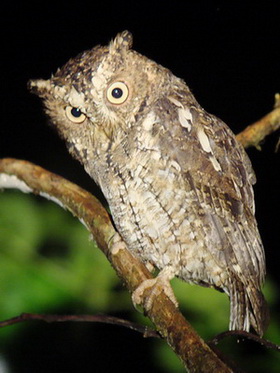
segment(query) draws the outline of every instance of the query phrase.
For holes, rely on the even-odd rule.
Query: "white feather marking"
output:
[[[177,110],[179,111],[178,112],[179,120],[182,126],[188,130],[189,131],[191,131],[192,123],[192,115],[189,110],[190,109],[185,108],[181,108]]]
[[[104,78],[105,79],[110,77],[112,73],[111,74],[111,70],[107,60],[106,59],[98,66],[97,70],[97,74],[102,75]]]
[[[233,264],[232,266],[236,273],[237,273],[241,274],[242,272],[241,267],[237,264]]]
[[[174,168],[178,171],[180,172],[181,170],[181,168],[177,161],[172,160],[170,163],[170,166]]]
[[[80,94],[72,85],[69,95],[69,102],[73,107],[77,107],[82,108],[84,105],[84,94],[81,92]]]
[[[93,86],[95,87],[97,91],[103,88],[103,87],[105,83],[105,81],[102,75],[95,75],[94,77],[93,75],[92,82]]]
[[[135,178],[139,178],[140,173],[142,172],[143,168],[141,164],[138,164],[136,169],[134,170],[136,171],[132,171],[134,179]]]
[[[210,160],[213,166],[216,171],[222,171],[221,166],[217,159],[213,156],[210,156]]]
[[[57,100],[57,98],[63,99],[65,96],[67,92],[66,91],[65,87],[61,87],[57,85],[53,85],[52,88],[53,86],[53,92],[55,93],[53,93]]]
[[[158,239],[159,235],[158,236],[158,231],[155,229],[153,225],[147,225],[145,228],[148,235],[150,237],[153,239]]]
[[[208,137],[202,128],[199,128],[197,132],[197,135],[202,148],[204,151],[211,154],[209,157],[210,160],[213,166],[216,171],[222,171],[221,165],[220,164],[214,155],[211,147],[210,142]]]
[[[178,115],[181,125],[189,131],[191,130],[192,122],[193,117],[189,109],[190,108],[185,108],[182,103],[181,104],[178,100],[171,96],[168,97],[168,98],[170,102],[171,102],[179,108],[178,111]]]
[[[177,107],[182,108],[183,108],[182,102],[181,104],[178,100],[171,96],[168,97],[169,101],[170,101],[176,105]]]
[[[169,264],[171,259],[170,256],[165,253],[164,253],[162,257],[163,264],[165,265],[165,266]]]
[[[158,161],[161,157],[161,153],[157,151],[153,151],[151,154],[151,156],[154,160]]]
[[[192,232],[189,234],[189,238],[192,240],[194,240],[194,239],[197,235],[197,233],[196,232]]]
[[[197,134],[198,138],[203,150],[208,153],[212,153],[212,151],[209,140],[208,136],[205,133],[203,129],[199,128],[197,132]]]
[[[148,114],[145,118],[142,123],[143,128],[147,131],[150,131],[152,128],[155,122],[156,124],[157,120],[157,119],[153,111],[149,113]]]

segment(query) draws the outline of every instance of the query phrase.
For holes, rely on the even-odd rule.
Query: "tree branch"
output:
[[[230,330],[221,333],[215,336],[212,340],[208,341],[208,345],[212,347],[213,345],[213,347],[219,343],[219,342],[225,338],[231,336],[229,337],[236,336],[234,337],[245,339],[252,340],[257,343],[267,348],[272,349],[278,352],[280,352],[280,346],[254,334],[244,331],[234,330]]]
[[[67,209],[83,223],[92,234],[96,241],[98,246],[105,254],[121,279],[132,293],[143,281],[153,277],[144,265],[127,250],[123,248],[112,254],[111,249],[112,239],[116,232],[111,222],[110,217],[105,209],[95,197],[81,188],[59,176],[45,170],[26,161],[11,159],[1,159],[0,164],[0,188],[15,188],[27,192],[32,192],[53,200]],[[158,331],[182,360],[186,368],[192,373],[212,373],[216,372],[225,373],[234,372],[231,368],[227,367],[197,334],[174,305],[165,294],[161,293],[154,302],[150,310],[144,310],[146,314],[152,321]],[[245,147],[252,146],[259,146],[259,142],[267,135],[279,127],[280,119],[280,108],[276,107],[272,112],[253,125],[246,128],[237,138]],[[144,297],[149,296],[148,291],[144,291]]]
[[[236,136],[239,142],[246,148],[253,146],[260,150],[261,149],[260,144],[264,139],[265,137],[274,132],[280,128],[280,94],[275,94],[275,101],[274,110],[269,113],[258,121],[252,124],[247,127],[240,133]]]
[[[0,328],[8,326],[27,321],[31,321],[36,320],[44,321],[49,323],[58,322],[93,322],[117,325],[136,331],[142,334],[146,338],[151,337],[156,338],[160,337],[158,333],[154,330],[146,326],[140,325],[130,321],[111,316],[105,315],[63,315],[43,314],[23,313],[18,316],[2,321],[0,321]]]

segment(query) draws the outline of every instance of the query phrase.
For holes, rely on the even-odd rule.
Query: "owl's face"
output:
[[[57,71],[55,75],[49,80],[34,80],[29,83],[31,90],[43,98],[46,111],[57,130],[66,141],[69,149],[73,155],[85,164],[89,149],[94,149],[94,153],[98,155],[107,150],[109,146],[120,141],[137,121],[139,115],[145,115],[145,111],[162,95],[167,93],[166,77],[172,75],[168,70],[130,49],[132,42],[132,35],[126,31],[116,36],[114,41],[105,47],[98,46],[77,56]]]

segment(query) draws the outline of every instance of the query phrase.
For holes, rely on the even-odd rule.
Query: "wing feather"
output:
[[[260,286],[264,282],[265,268],[264,251],[254,215],[254,197],[252,185],[255,181],[255,176],[249,159],[243,147],[239,144],[231,130],[219,119],[207,113],[196,104],[188,108],[192,118],[191,131],[181,125],[179,120],[175,120],[171,128],[166,126],[166,131],[169,131],[169,135],[162,136],[162,146],[167,146],[166,141],[173,157],[180,166],[184,175],[185,182],[190,185],[196,196],[196,202],[192,207],[201,213],[205,226],[201,228],[208,237],[208,248],[220,266],[229,268],[244,284],[253,281]],[[212,155],[220,166],[218,170],[211,160]],[[198,131],[203,131],[203,137],[198,135]]]

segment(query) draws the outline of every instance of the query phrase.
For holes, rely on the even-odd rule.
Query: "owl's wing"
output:
[[[259,286],[263,283],[265,274],[264,253],[254,214],[254,199],[252,185],[256,180],[248,157],[243,148],[237,141],[233,133],[221,120],[207,113],[196,104],[186,110],[183,105],[181,109],[186,113],[180,113],[172,125],[165,128],[169,134],[163,141],[169,141],[168,147],[171,151],[173,159],[178,163],[182,171],[187,190],[191,188],[193,194],[193,198],[189,208],[199,215],[203,223],[200,228],[208,239],[208,248],[219,265],[227,267],[241,279],[243,283],[247,283],[247,278],[257,282]]]

